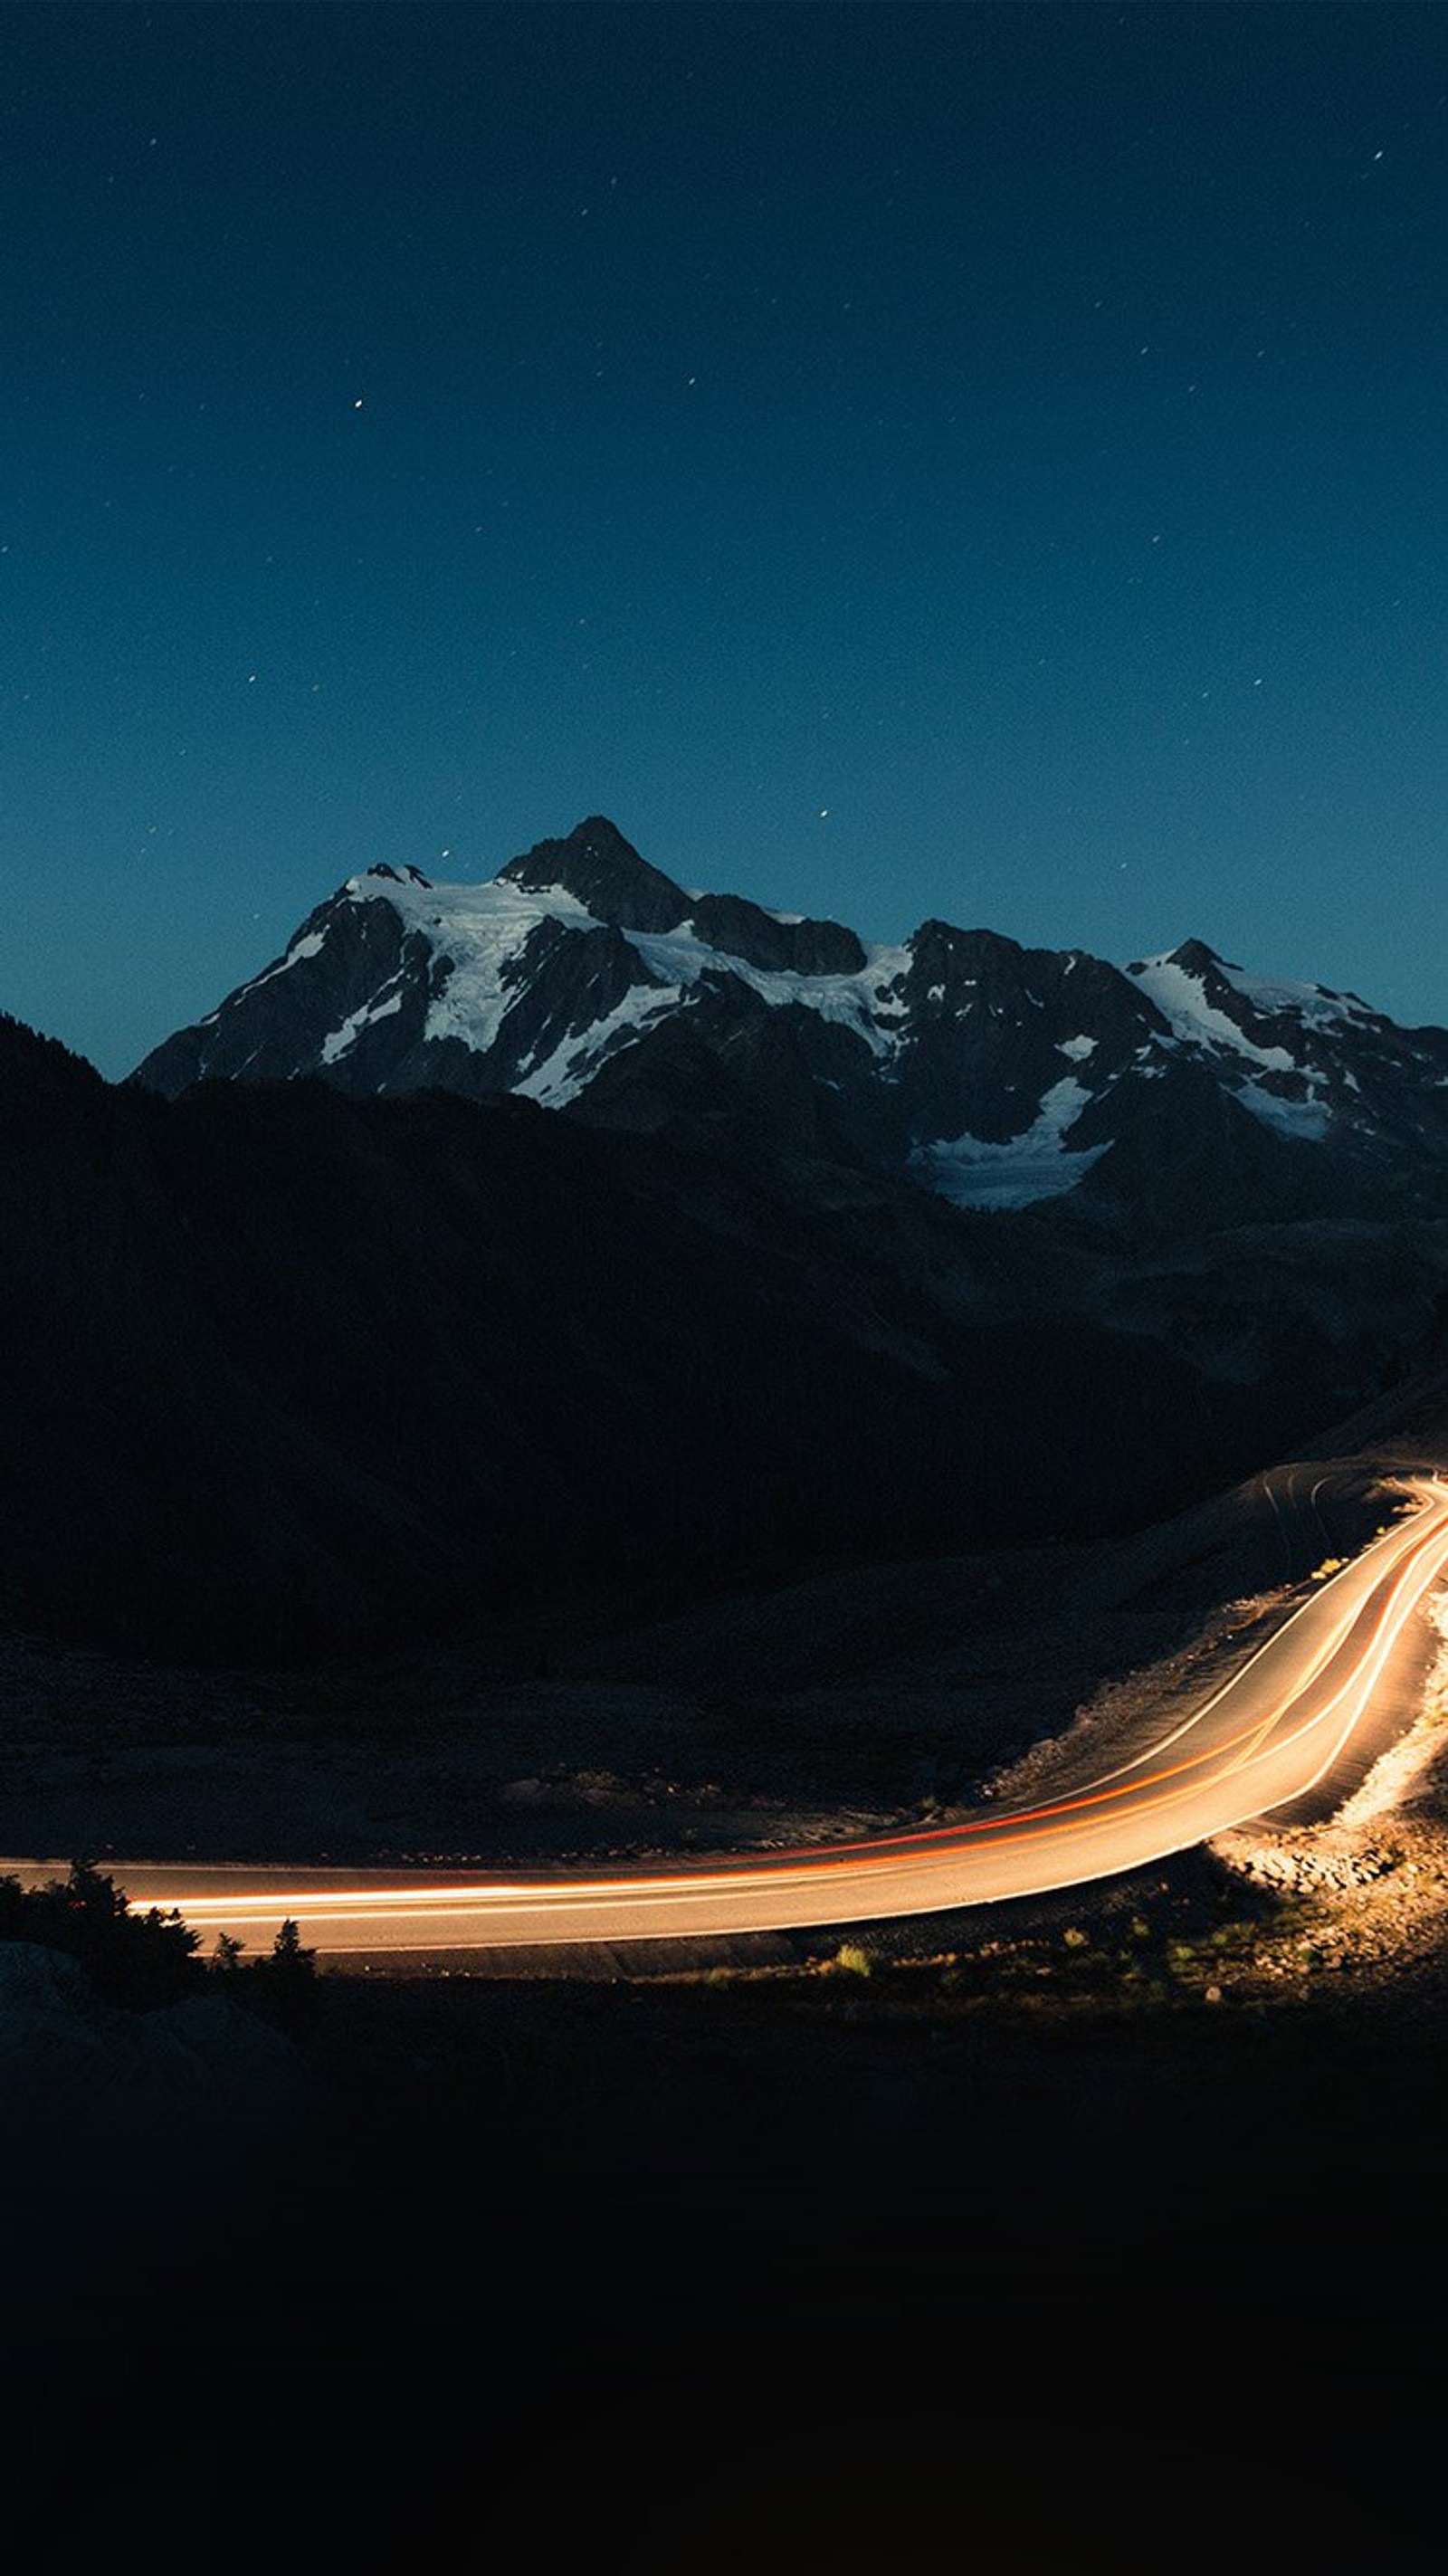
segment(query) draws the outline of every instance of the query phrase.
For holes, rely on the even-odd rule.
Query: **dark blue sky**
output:
[[[548,5],[14,5],[0,9],[0,752],[7,950],[0,1003],[118,1074],[276,953],[298,921],[354,869],[382,859],[469,879],[600,810],[673,875],[896,938],[930,915],[1125,961],[1195,934],[1257,971],[1348,986],[1404,1022],[1448,1021],[1448,13],[1441,6],[1143,5]]]

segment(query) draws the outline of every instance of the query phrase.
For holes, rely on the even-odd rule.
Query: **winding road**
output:
[[[290,1917],[307,1945],[329,1959],[705,1938],[898,1918],[1028,1896],[1133,1870],[1306,1796],[1342,1759],[1390,1665],[1448,1568],[1448,1488],[1434,1476],[1399,1477],[1400,1512],[1358,1555],[1317,1585],[1233,1674],[1146,1750],[1044,1802],[866,1840],[649,1867],[462,1878],[458,1873],[116,1866],[112,1873],[133,1904],[175,1907],[209,1946],[222,1931],[256,1950]],[[37,1864],[0,1864],[34,1876]]]

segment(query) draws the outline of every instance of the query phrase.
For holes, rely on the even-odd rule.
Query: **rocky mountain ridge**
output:
[[[0,1319],[9,1372],[0,1425],[0,1616],[22,1630],[181,1659],[282,1662],[381,1652],[423,1636],[486,1635],[527,1671],[583,1598],[597,1615],[630,1617],[819,1568],[1121,1530],[1179,1508],[1410,1376],[1440,1343],[1448,1294],[1448,1222],[1341,1218],[1218,1229],[1147,1249],[1063,1231],[1060,1199],[1012,1210],[962,1210],[902,1175],[803,1159],[742,1121],[612,1130],[507,1094],[469,1101],[439,1088],[357,1099],[322,1081],[200,1081],[169,1102],[141,1084],[110,1084],[54,1042],[0,1020]]]
[[[1183,1508],[1440,1362],[1448,1326],[1448,1031],[1403,1031],[1352,995],[1264,982],[1195,943],[1124,969],[930,921],[897,948],[870,947],[847,928],[681,887],[597,816],[473,887],[380,867],[347,881],[261,974],[114,1086],[56,1044],[0,1021],[0,1319],[11,1375],[0,1423],[0,1618],[29,1633],[215,1663],[379,1654],[426,1636],[487,1636],[504,1671],[538,1671],[579,1612],[627,1621],[813,1572],[1123,1532]]]
[[[689,892],[643,857],[604,816],[520,855],[487,884],[436,885],[418,870],[375,867],[351,879],[308,917],[278,960],[145,1058],[131,1079],[173,1098],[202,1080],[320,1080],[359,1099],[437,1088],[477,1099],[513,1094],[597,1125],[651,1132],[748,1131],[795,1160],[908,1181],[965,1209],[1000,1212],[1065,1198],[1082,1220],[1169,1235],[1211,1207],[1217,1219],[1448,1214],[1448,1030],[1403,1030],[1352,994],[1255,977],[1196,940],[1121,969],[1080,951],[1028,950],[998,933],[929,920],[900,945],[869,945],[843,924],[773,912],[737,896]]]

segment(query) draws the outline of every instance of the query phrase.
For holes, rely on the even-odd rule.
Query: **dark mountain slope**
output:
[[[18,1626],[172,1658],[279,1661],[487,1631],[525,1612],[543,1625],[579,1594],[607,1597],[625,1615],[828,1564],[1136,1525],[1237,1474],[1405,1370],[1431,1330],[1444,1253],[1432,1228],[1396,1243],[1397,1301],[1371,1348],[1358,1330],[1375,1263],[1365,1251],[1346,1308],[1320,1289],[1311,1309],[1283,1265],[1280,1304],[1248,1367],[1211,1342],[1212,1277],[1155,1275],[1123,1331],[1127,1282],[1033,1211],[987,1219],[821,1161],[810,1194],[748,1134],[683,1152],[665,1137],[599,1132],[518,1101],[471,1102],[439,1093],[357,1103],[318,1083],[200,1085],[175,1102],[119,1086],[13,1023],[0,1024],[0,1611]]]
[[[147,1057],[132,1079],[169,1097],[204,1079],[318,1079],[361,1099],[436,1087],[479,1099],[513,1092],[594,1126],[645,1129],[708,1147],[726,1130],[796,1154],[794,1187],[808,1194],[817,1158],[991,1214],[1068,1201],[1083,1225],[1138,1245],[1214,1225],[1304,1216],[1436,1219],[1448,1216],[1448,1031],[1401,1029],[1351,994],[1266,979],[1230,964],[1197,939],[1122,969],[1075,950],[1027,949],[997,932],[929,920],[902,943],[868,945],[842,923],[774,912],[734,895],[686,891],[598,815],[514,859],[486,884],[435,884],[415,868],[371,867],[347,881],[300,926],[282,955]]]

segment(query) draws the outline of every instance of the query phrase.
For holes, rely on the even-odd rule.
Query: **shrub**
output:
[[[833,1963],[836,1968],[844,1972],[867,1978],[871,1975],[874,1963],[870,1952],[860,1944],[845,1941],[837,1950]]]
[[[314,1950],[302,1946],[297,1921],[288,1917],[279,1927],[270,1953],[243,1969],[233,1960],[229,1967],[255,2007],[289,2031],[303,2027],[313,2018],[317,2002]]]
[[[295,1920],[282,1923],[269,1956],[242,1964],[243,1942],[222,1933],[209,1962],[198,1959],[199,1938],[175,1909],[135,1911],[112,1879],[87,1860],[74,1860],[67,1875],[28,1889],[13,1875],[0,1876],[0,1940],[27,1941],[75,1957],[104,2001],[144,2010],[179,2001],[221,1982],[230,1995],[286,2027],[301,2026],[315,2005],[315,1952],[302,1945]]]
[[[28,1890],[13,1875],[0,1879],[0,1938],[29,1941],[74,1956],[105,2001],[142,2009],[179,2000],[204,1985],[206,1971],[195,1956],[200,1940],[175,1910],[134,1912],[125,1895],[106,1874],[86,1860],[74,1860],[67,1876]]]

